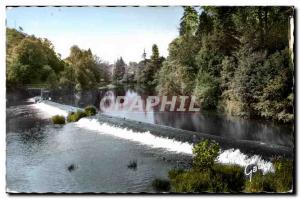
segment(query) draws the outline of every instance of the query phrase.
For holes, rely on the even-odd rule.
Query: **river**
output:
[[[70,193],[95,192],[102,193],[131,192],[135,193],[146,192],[155,192],[151,185],[152,181],[157,178],[167,179],[168,171],[173,168],[188,167],[191,158],[190,154],[170,150],[165,146],[175,141],[166,139],[161,142],[155,137],[156,144],[141,142],[135,137],[131,139],[114,135],[110,132],[106,132],[102,129],[98,131],[80,126],[85,120],[74,123],[69,123],[63,126],[52,125],[47,111],[35,107],[35,104],[27,99],[16,99],[18,100],[7,101],[6,118],[7,127],[6,131],[7,153],[6,168],[7,192],[36,192],[40,193],[51,192],[59,193],[64,192]],[[255,141],[289,147],[293,147],[293,130],[291,126],[281,125],[265,122],[225,117],[221,114],[209,112],[190,113],[184,112],[161,112],[154,109],[148,112],[128,112],[124,111],[104,112],[106,115],[122,117],[152,124],[156,124],[188,130],[200,133],[209,134],[234,140],[244,140]],[[100,99],[106,96],[125,96],[129,97],[153,95],[153,93],[136,87],[123,87],[114,89],[100,90],[95,92],[73,93],[68,94],[56,93],[50,93],[51,100],[60,104],[70,105],[74,107],[82,107],[92,104],[99,108]],[[243,162],[260,161],[266,168],[270,168],[270,163],[263,161],[259,156],[248,157],[236,150],[222,152],[219,158],[220,163],[230,156]],[[126,129],[112,129],[126,132],[128,137],[137,135]],[[127,166],[132,161],[137,161],[137,169],[131,169]],[[143,134],[138,136],[143,139]]]

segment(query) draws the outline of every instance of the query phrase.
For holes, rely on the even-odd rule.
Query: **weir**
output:
[[[275,171],[271,161],[272,157],[276,157],[281,156],[289,159],[293,158],[293,148],[282,146],[269,144],[246,140],[234,140],[218,136],[211,135],[190,131],[159,125],[136,121],[124,118],[109,116],[99,112],[96,116],[81,118],[78,122],[67,124],[90,130],[86,132],[93,131],[100,134],[105,134],[127,140],[154,148],[160,148],[172,152],[185,154],[191,156],[193,145],[204,139],[209,139],[214,140],[220,144],[221,148],[221,152],[216,161],[223,164],[234,164],[244,167],[250,164],[257,164],[260,169],[265,173]],[[78,110],[79,108],[67,105],[57,103],[50,101],[44,100],[40,102],[29,105],[41,111],[46,118],[48,118],[54,115],[62,115],[66,117],[69,112]],[[34,102],[34,99],[28,100]]]
[[[96,116],[90,117],[96,119],[98,123],[103,124],[107,124],[123,129],[131,130],[135,132],[143,133],[148,132],[152,135],[159,137],[178,141],[182,143],[189,143],[190,146],[197,143],[204,139],[209,139],[214,140],[220,144],[222,150],[235,149],[239,149],[243,153],[249,155],[260,155],[265,159],[269,159],[272,157],[276,157],[280,156],[292,159],[293,157],[293,150],[295,149],[289,147],[278,145],[249,140],[235,140],[203,133],[199,132],[191,131],[160,125],[137,121],[119,117],[106,115],[102,113],[98,113]],[[61,104],[46,100],[44,99],[42,103],[34,104],[34,106],[40,106],[37,108],[42,109],[51,115],[59,114],[62,115],[67,116],[68,112],[75,111],[81,108]]]
[[[255,141],[243,140],[236,140],[228,139],[223,137],[206,134],[198,132],[189,131],[166,126],[136,121],[124,118],[110,116],[102,114],[98,114],[97,118],[100,123],[107,123],[123,128],[131,129],[135,131],[141,132],[145,132],[149,131],[153,135],[177,140],[183,142],[187,142],[193,144],[197,143],[204,139],[209,139],[214,140],[219,143],[222,149],[225,150],[235,148],[233,149],[238,149],[242,152],[250,155],[259,154],[265,158],[280,156],[287,158],[293,158],[293,149],[288,147],[277,145],[273,145],[259,142]]]

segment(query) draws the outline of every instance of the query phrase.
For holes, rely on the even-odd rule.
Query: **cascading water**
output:
[[[161,148],[171,152],[181,153],[189,155],[192,155],[192,150],[193,146],[191,143],[183,142],[153,135],[149,132],[140,132],[134,131],[130,129],[118,127],[107,123],[100,123],[97,119],[93,118],[83,118],[74,124],[78,127],[98,132],[100,134],[105,134],[139,143],[154,148]],[[272,163],[263,159],[258,155],[247,156],[249,155],[244,154],[238,149],[229,149],[227,150],[222,150],[216,161],[220,163],[227,164],[234,164],[242,166],[246,166],[249,164],[257,164],[260,169],[265,173],[274,171]],[[52,102],[45,101],[31,105],[34,109],[38,109],[44,113],[43,117],[50,117],[54,115],[60,115],[67,116],[68,112],[75,111],[79,108],[60,104]]]

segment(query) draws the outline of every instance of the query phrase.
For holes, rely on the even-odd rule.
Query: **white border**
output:
[[[5,96],[5,7],[11,5],[19,6],[24,5],[46,5],[82,5],[86,6],[101,5],[139,5],[143,6],[150,5],[294,5],[297,10],[299,7],[299,0],[260,0],[254,0],[250,1],[244,0],[151,0],[111,0],[72,0],[74,1],[66,0],[0,0],[0,72],[0,110],[1,114],[0,119],[0,128],[2,131],[0,138],[0,170],[1,174],[0,179],[0,198],[6,198],[10,197],[5,192],[5,188],[6,184],[5,179],[5,156],[6,158],[5,149],[6,144],[5,141],[6,134],[5,103],[6,103]],[[214,197],[224,197],[224,195],[215,195],[211,196],[203,195],[196,195],[192,196],[183,196],[185,197],[194,198],[199,197],[203,198]],[[298,184],[296,189],[299,193],[299,172],[298,170],[296,179]],[[137,198],[141,196],[134,196],[128,195],[126,196],[117,196],[118,197],[127,198]],[[296,12],[296,23],[295,30],[299,25],[298,12]],[[295,59],[299,58],[299,51],[297,51],[295,55]],[[255,195],[259,198],[263,198],[267,195]],[[296,126],[299,126],[299,120],[297,116]],[[52,197],[62,198],[65,196],[60,195]],[[46,196],[39,195],[34,198],[41,198]],[[72,198],[78,198],[82,196],[73,195]],[[297,85],[296,93],[299,93],[299,86]],[[297,137],[297,145],[299,144],[299,134]],[[287,198],[290,196],[278,196],[281,198]],[[299,160],[299,153],[297,150],[297,160]],[[162,198],[171,197],[169,196],[159,196]],[[297,71],[297,77],[299,77],[299,68]],[[299,105],[299,99],[297,96],[297,102]],[[299,40],[297,39],[297,44],[299,44]],[[254,197],[249,195],[245,197]],[[109,197],[116,197],[116,196],[106,196]],[[227,195],[231,197],[235,195]],[[298,33],[296,36],[298,39]],[[298,166],[299,161],[297,161]]]

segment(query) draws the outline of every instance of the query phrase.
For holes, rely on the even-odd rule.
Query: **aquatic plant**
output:
[[[166,192],[170,190],[170,182],[168,180],[160,179],[155,179],[152,183],[152,187],[157,191],[162,192]]]
[[[86,108],[85,106],[84,112],[85,112],[87,116],[92,116],[96,114],[96,112],[97,112],[95,107],[93,106],[87,106]]]
[[[67,117],[67,122],[76,122],[80,119],[87,116],[85,112],[80,110],[75,111],[77,112],[70,112]]]
[[[54,115],[56,116],[52,116],[51,121],[52,119],[53,124],[65,124],[65,117],[60,115]]]

